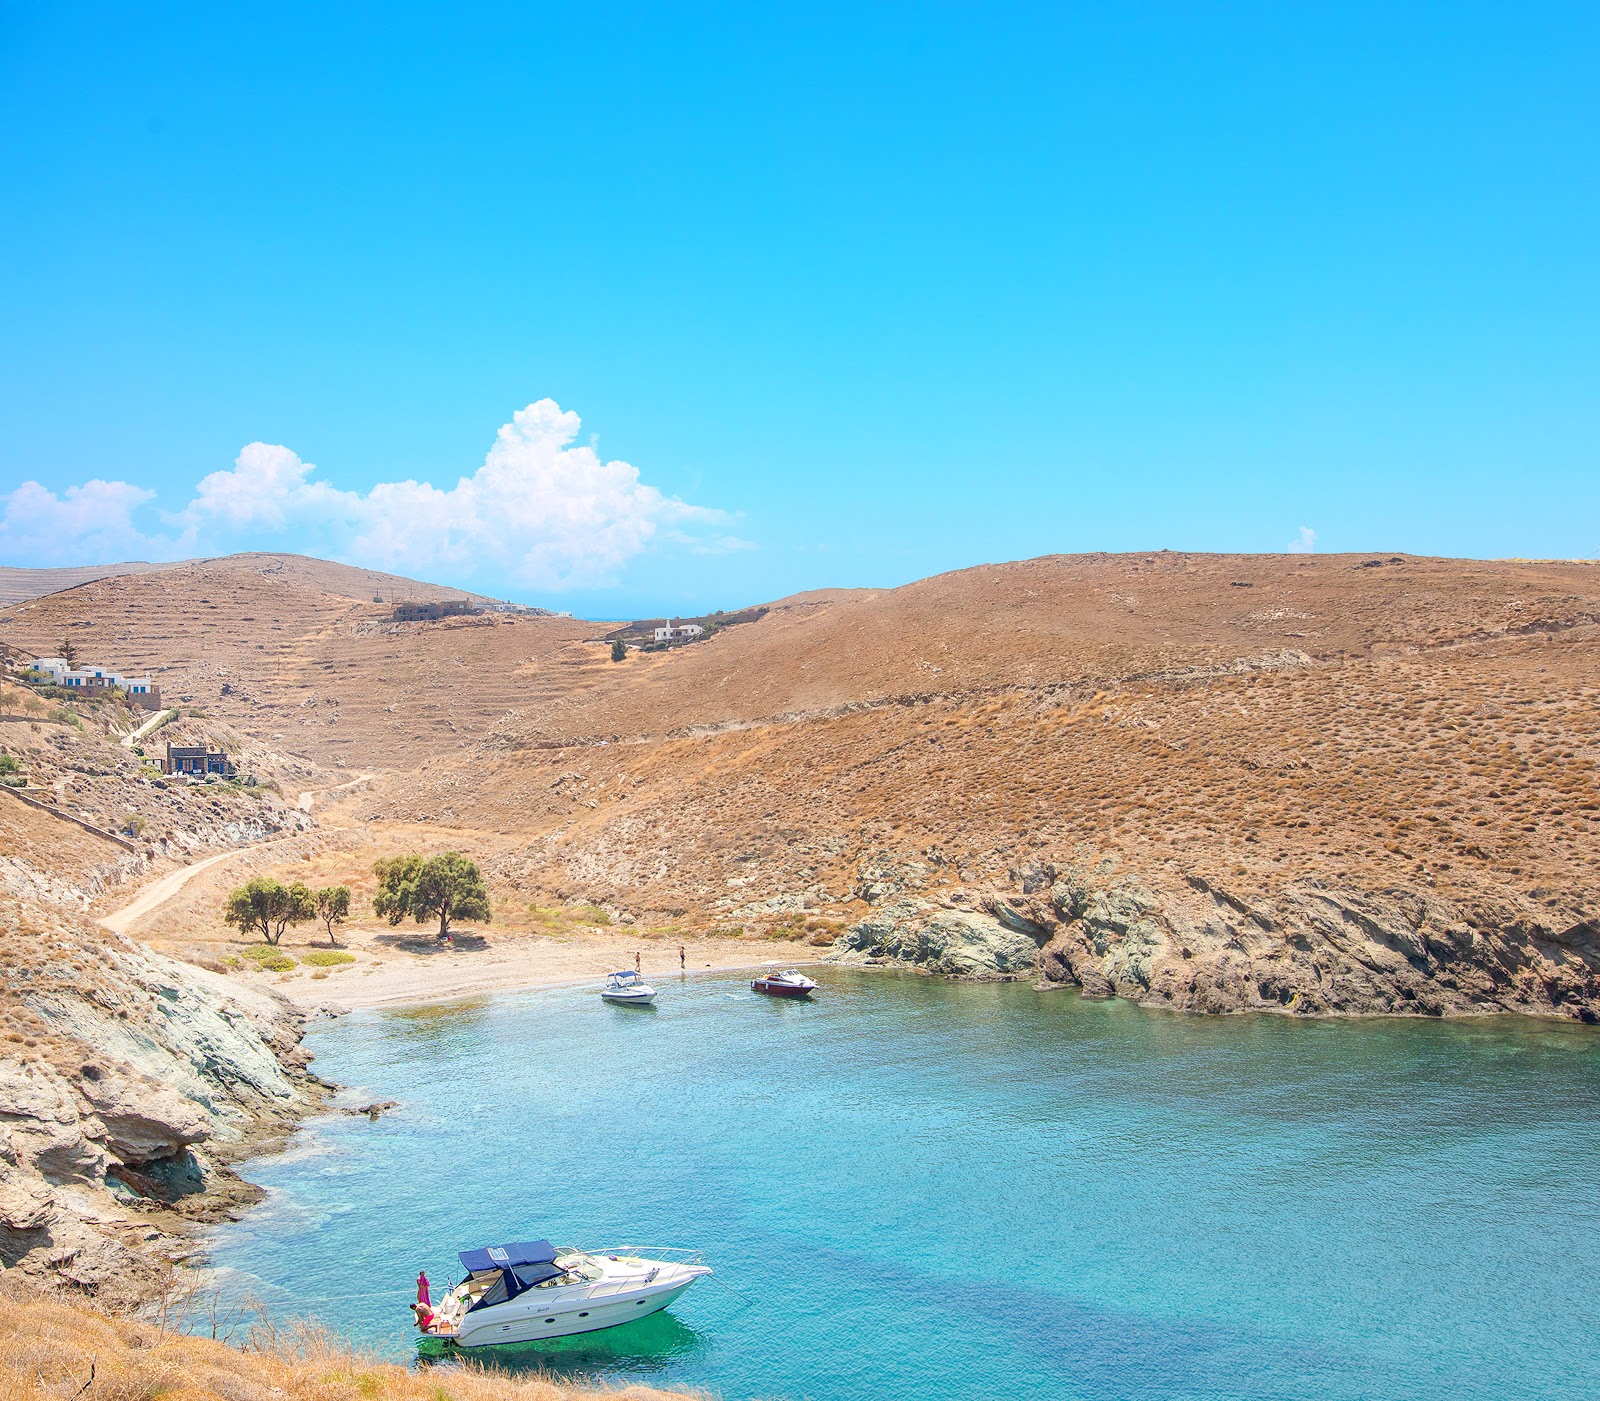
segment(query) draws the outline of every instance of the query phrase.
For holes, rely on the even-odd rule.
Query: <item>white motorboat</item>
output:
[[[593,1252],[537,1240],[461,1252],[459,1257],[467,1276],[441,1299],[436,1309],[417,1313],[424,1351],[475,1348],[561,1337],[616,1326],[664,1309],[698,1279],[712,1273],[697,1253],[678,1250],[621,1247]]]
[[[656,995],[656,990],[643,982],[640,973],[629,970],[610,973],[600,995],[604,999],[615,1003],[639,1005],[652,1003]]]
[[[796,998],[807,998],[818,984],[795,969],[779,971],[768,971],[751,981],[751,990],[773,996]]]

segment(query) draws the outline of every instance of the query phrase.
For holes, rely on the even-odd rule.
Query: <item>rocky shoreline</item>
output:
[[[0,911],[0,951],[9,973],[0,1015],[0,1265],[20,1279],[116,1301],[147,1295],[175,1265],[196,1255],[196,1227],[226,1218],[260,1197],[230,1166],[281,1141],[329,1097],[301,1042],[308,1014],[274,988],[173,960],[65,910],[23,899]],[[1546,904],[1451,901],[1424,889],[1351,890],[1303,877],[1251,898],[1195,871],[1127,871],[1116,857],[1095,854],[1070,862],[1033,861],[1011,871],[1009,882],[930,889],[916,877],[877,870],[861,891],[871,910],[845,929],[823,961],[860,966],[899,966],[951,978],[1020,980],[1192,1014],[1271,1012],[1298,1016],[1533,1014],[1600,1023],[1600,926]]]
[[[841,935],[828,961],[867,965],[899,964],[946,976],[983,979],[1035,979],[1041,987],[1078,986],[1086,996],[1121,997],[1146,1006],[1206,1014],[1265,1011],[1302,1015],[1460,1015],[1518,1013],[1600,1022],[1600,922],[1548,904],[1489,895],[1475,902],[1450,900],[1421,888],[1350,889],[1307,878],[1287,881],[1277,892],[1248,898],[1197,872],[1130,873],[1110,856],[1059,865],[1039,860],[1012,872],[1012,889],[958,887],[933,896],[903,894],[888,884],[877,908]]]
[[[301,1013],[276,993],[169,959],[63,912],[12,907],[0,921],[9,978],[4,1004],[5,1037],[0,1049],[0,1265],[35,1283],[116,1301],[149,1292],[173,1265],[195,1254],[194,1228],[227,1217],[260,1196],[230,1165],[279,1142],[325,1098],[328,1088],[309,1070]]]

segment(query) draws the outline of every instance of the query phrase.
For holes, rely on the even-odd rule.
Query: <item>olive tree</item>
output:
[[[492,918],[487,891],[477,866],[459,852],[450,852],[427,858],[415,854],[375,862],[374,871],[378,879],[378,890],[374,900],[374,911],[396,926],[407,914],[420,924],[438,918],[440,939],[449,937],[451,919],[472,919],[487,922]]]
[[[224,911],[224,921],[246,935],[258,932],[267,944],[278,945],[286,928],[314,917],[311,893],[303,883],[296,882],[289,886],[269,877],[256,877],[230,893]]]
[[[330,945],[337,946],[334,927],[338,923],[342,923],[349,914],[351,895],[348,885],[336,885],[317,889],[311,893],[311,906],[313,915],[324,923],[328,936]]]

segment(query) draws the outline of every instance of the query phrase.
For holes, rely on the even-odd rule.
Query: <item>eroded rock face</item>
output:
[[[185,1250],[172,1236],[183,1217],[205,1219],[254,1194],[224,1164],[253,1141],[287,1128],[316,1092],[299,1041],[302,1020],[283,1000],[167,959],[88,926],[69,913],[27,911],[29,944],[39,958],[12,966],[5,1018],[30,1030],[0,1043],[0,1264],[45,1281],[93,1292],[135,1293],[162,1269],[162,1257]]]
[[[1044,979],[1181,1010],[1208,1012],[1272,1009],[1302,1013],[1461,1013],[1503,1011],[1565,1014],[1592,1021],[1600,1014],[1596,930],[1585,924],[1563,926],[1531,908],[1468,910],[1425,891],[1402,888],[1377,891],[1344,890],[1311,880],[1291,881],[1271,900],[1246,901],[1199,874],[1161,882],[1074,870],[1060,872],[1050,892],[1061,921],[1040,959]]]
[[[167,1158],[212,1136],[212,1122],[202,1105],[160,1082],[86,1064],[78,1086],[100,1126],[99,1138],[120,1163],[134,1168]]]
[[[835,945],[840,962],[895,960],[956,977],[1019,977],[1037,972],[1043,985],[1078,985],[1086,995],[1124,997],[1148,1005],[1205,1013],[1267,1010],[1306,1014],[1462,1014],[1511,1011],[1600,1021],[1600,926],[1588,920],[1564,920],[1535,905],[1488,899],[1470,908],[1417,889],[1348,890],[1313,880],[1289,881],[1273,898],[1247,900],[1201,875],[1118,873],[1114,858],[1059,867],[1036,861],[1012,875],[1018,891],[946,891],[943,908],[926,900],[898,900],[855,924]]]
[[[936,907],[925,901],[903,898],[883,907],[847,930],[836,945],[838,961],[855,962],[895,960],[948,976],[979,979],[1011,979],[1034,976],[1040,945],[1036,936],[1011,927],[988,912]]]

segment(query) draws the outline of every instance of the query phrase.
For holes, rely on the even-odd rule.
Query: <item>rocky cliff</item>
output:
[[[1373,891],[1343,888],[1312,879],[1290,880],[1276,890],[1248,897],[1196,872],[1134,873],[1109,856],[1058,865],[1037,860],[1014,872],[1010,890],[948,890],[937,898],[897,897],[850,927],[837,942],[834,958],[845,962],[898,962],[947,975],[982,978],[1036,978],[1046,985],[1076,985],[1092,996],[1120,996],[1147,1005],[1196,1012],[1267,1010],[1303,1014],[1453,1014],[1519,1012],[1600,1021],[1600,922],[1546,891],[1543,902],[1487,893],[1475,901],[1446,899],[1423,887],[1397,885]]]
[[[9,900],[0,912],[0,954],[8,980],[0,1001],[0,1264],[25,1276],[94,1293],[136,1293],[190,1247],[184,1238],[186,1222],[212,1219],[255,1194],[228,1169],[229,1161],[290,1127],[322,1088],[308,1070],[297,1013],[275,996],[149,952],[56,907]]]

